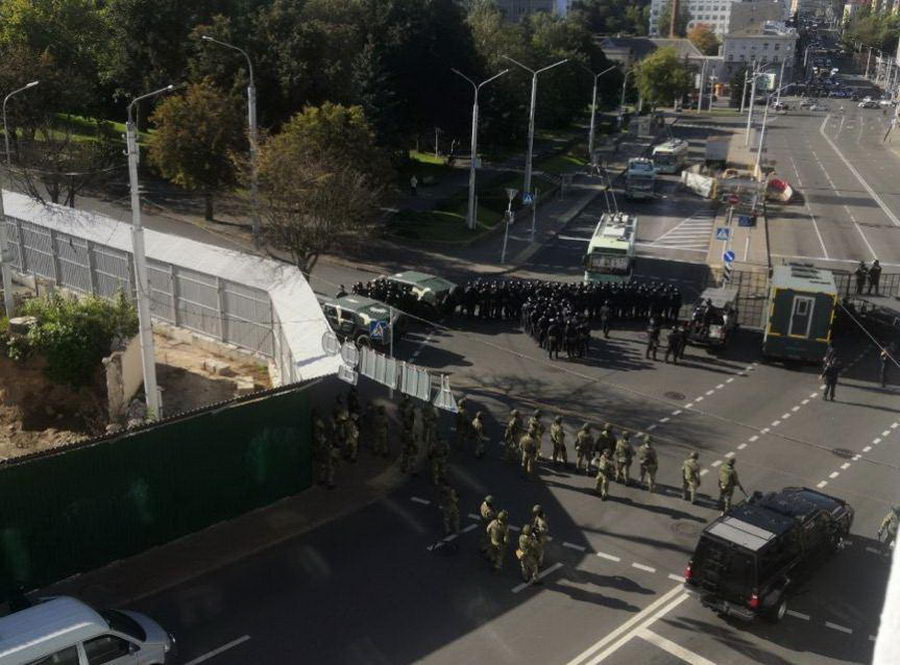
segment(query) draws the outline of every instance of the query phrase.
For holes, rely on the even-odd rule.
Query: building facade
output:
[[[768,66],[768,71],[779,74],[784,62],[784,82],[792,80],[798,34],[792,29],[785,28],[782,24],[768,23],[756,30],[752,29],[731,33],[725,36],[722,49],[723,69],[721,76],[729,78],[738,70],[753,63],[762,66]]]
[[[784,0],[680,0],[681,6],[687,8],[688,19],[687,28],[689,29],[700,23],[707,25],[720,37],[734,30],[741,30],[766,21],[782,21],[788,16],[788,6]],[[650,23],[649,27],[651,36],[659,35],[658,24],[659,16],[671,0],[651,0]]]
[[[533,13],[541,12],[554,13],[562,16],[566,15],[573,0],[496,0],[496,5],[503,13],[507,20],[516,22],[520,21],[526,16]]]

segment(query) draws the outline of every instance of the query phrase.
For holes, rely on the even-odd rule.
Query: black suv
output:
[[[844,501],[811,489],[792,487],[768,494],[757,492],[747,501],[735,507],[706,527],[700,537],[696,550],[685,571],[685,591],[719,614],[735,616],[748,621],[760,617],[776,623],[787,612],[787,598],[795,581],[840,548],[843,537],[850,531],[854,510]]]

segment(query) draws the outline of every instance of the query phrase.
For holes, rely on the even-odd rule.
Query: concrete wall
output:
[[[143,384],[143,374],[141,352],[139,337],[135,336],[127,344],[123,350],[116,351],[103,360],[106,372],[106,376],[109,416],[111,422],[121,422],[124,418],[129,403]]]

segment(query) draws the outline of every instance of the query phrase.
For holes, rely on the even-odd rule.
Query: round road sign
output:
[[[733,194],[729,196],[727,200],[730,205],[737,205],[740,201],[739,196]]]

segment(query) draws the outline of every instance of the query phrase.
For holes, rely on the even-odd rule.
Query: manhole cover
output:
[[[680,401],[685,399],[685,395],[681,393],[672,391],[668,391],[663,395],[667,398],[673,400]]]
[[[841,448],[836,448],[832,450],[832,453],[841,458],[848,459],[854,456],[856,454],[852,451],[847,449]]]
[[[700,526],[695,523],[686,521],[681,521],[674,524],[672,528],[674,532],[677,536],[691,538],[699,536],[700,530]]]

